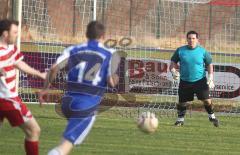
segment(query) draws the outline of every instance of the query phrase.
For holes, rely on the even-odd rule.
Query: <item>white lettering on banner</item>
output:
[[[168,64],[164,62],[156,61],[137,60],[136,60],[128,60],[128,69],[130,78],[139,78],[137,79],[144,78],[146,75],[146,73],[159,73],[159,74],[163,73],[167,73],[168,68]]]
[[[230,92],[236,90],[240,87],[240,84],[239,77],[235,74],[228,72],[215,72],[214,75],[215,90],[220,91],[226,91]]]
[[[226,90],[227,91],[232,90],[230,91],[234,90],[234,86],[232,85],[227,85],[229,84],[225,85],[219,85],[221,84],[217,85],[216,83],[215,88],[215,89],[222,90]]]
[[[176,84],[176,82],[173,83],[172,77],[170,72],[168,71],[169,69],[169,61],[154,60],[134,59],[130,59],[132,60],[127,60],[126,70],[128,71],[127,75],[125,79],[126,83],[125,84],[125,89],[127,92],[130,91],[136,92],[137,89],[139,93],[142,92],[146,92],[147,94],[147,88],[151,89],[155,89],[150,93],[155,93],[159,92],[159,89],[172,89],[173,87],[177,88],[179,84]],[[139,88],[134,90],[133,89],[133,88]]]
[[[160,94],[164,92],[164,96],[168,90],[169,95],[177,95],[177,91],[179,82],[174,80],[173,79],[169,70],[170,60],[162,60],[152,59],[148,60],[144,59],[127,59],[127,63],[125,65],[127,72],[125,79],[125,91],[128,92],[142,93],[143,92],[148,93],[158,93]],[[234,64],[221,64],[217,63],[213,65],[219,68],[215,70],[214,75],[214,79],[215,87],[213,91],[211,92],[213,97],[222,98],[232,98],[240,100],[240,94],[237,92],[240,88],[240,79],[238,73],[240,66],[239,64],[232,66]],[[236,71],[234,70],[224,69],[228,67],[236,69]],[[228,97],[228,93],[230,94]]]

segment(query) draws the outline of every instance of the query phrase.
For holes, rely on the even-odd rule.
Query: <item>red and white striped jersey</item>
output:
[[[9,45],[8,48],[2,47],[0,45],[0,69],[1,69],[7,74],[4,76],[0,76],[0,98],[12,98],[18,96],[18,94],[16,88],[16,70],[14,66],[16,63],[23,59],[23,54],[19,51],[15,45]]]

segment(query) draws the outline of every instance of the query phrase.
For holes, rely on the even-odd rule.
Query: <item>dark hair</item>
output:
[[[11,25],[17,25],[18,27],[19,22],[14,20],[4,19],[2,20],[0,20],[0,36],[2,36],[3,32],[6,31],[10,31]]]
[[[195,31],[189,31],[186,36],[188,38],[189,35],[191,34],[195,34],[197,39],[199,36],[197,32]]]
[[[90,40],[94,39],[98,39],[102,36],[103,36],[105,32],[105,28],[103,24],[98,21],[94,21],[90,22],[87,26],[86,37]]]

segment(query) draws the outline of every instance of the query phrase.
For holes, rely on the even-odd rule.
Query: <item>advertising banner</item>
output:
[[[169,70],[170,60],[166,60],[148,59],[150,60],[142,59],[127,59],[126,61],[125,67],[127,71],[125,78],[125,92],[146,93],[158,94],[169,95],[177,95],[177,92],[179,81],[174,81]],[[214,63],[214,78],[215,88],[211,92],[211,96],[215,98],[237,99],[240,100],[240,65],[238,64],[235,65],[231,64],[226,64]]]
[[[178,87],[179,81],[174,81],[169,70],[170,60],[150,59],[134,59],[124,58],[121,62],[119,70],[120,80],[117,92],[122,93],[134,92],[135,93],[157,94],[168,95],[177,95],[178,91]],[[214,63],[214,78],[215,88],[211,92],[211,96],[215,98],[222,98],[229,99],[240,100],[240,64],[226,64]],[[25,61],[31,66],[39,70],[44,71],[50,67],[55,61],[59,54],[51,53],[46,53],[28,52],[24,53],[25,57]],[[21,74],[20,81],[20,88],[42,88],[43,84],[43,81],[30,76],[25,76],[25,74]],[[65,73],[58,76],[53,85],[55,89],[64,90],[64,85]]]

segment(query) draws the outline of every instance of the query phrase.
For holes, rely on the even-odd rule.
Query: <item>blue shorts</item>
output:
[[[63,114],[64,114],[68,121],[68,123],[64,132],[63,137],[67,140],[68,140],[74,145],[78,145],[82,143],[82,142],[90,131],[94,123],[98,107],[100,102],[99,97],[93,97],[86,95],[65,95],[62,99],[62,106],[61,106]]]
[[[68,140],[74,145],[80,145],[86,137],[90,131],[95,121],[96,117],[96,115],[94,115],[84,118],[72,118],[68,119],[68,123],[63,135],[63,137],[67,140]]]
[[[62,104],[61,106],[62,112],[67,119],[72,118],[83,118],[91,116],[95,114],[98,108],[100,101],[101,101],[100,98],[97,98],[97,99],[94,97],[83,95],[75,95],[77,96],[69,95],[65,95],[62,99]]]

